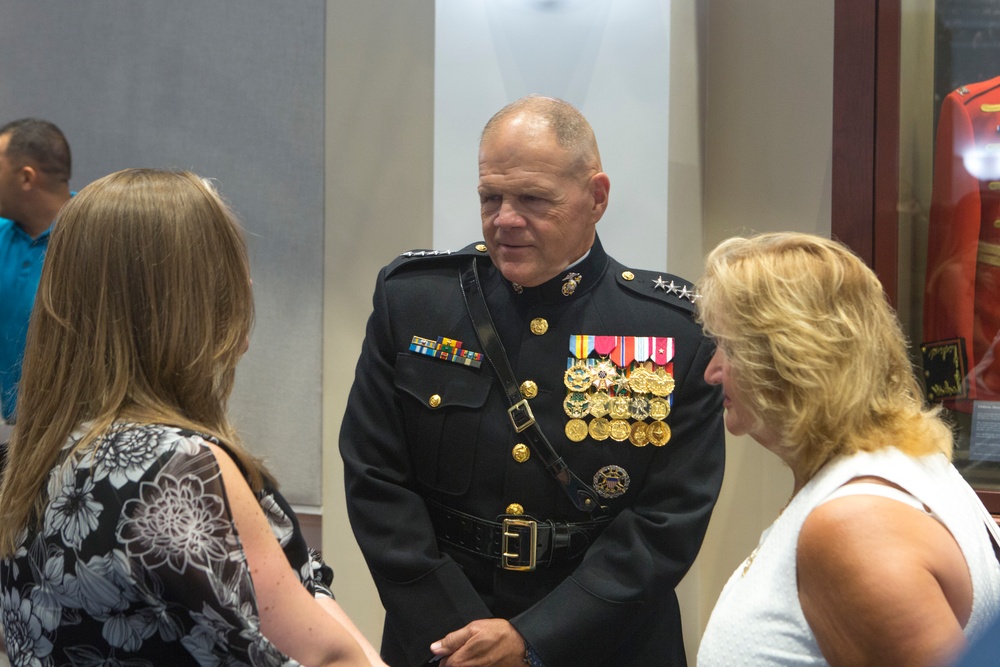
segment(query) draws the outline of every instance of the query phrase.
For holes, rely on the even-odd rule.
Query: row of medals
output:
[[[566,436],[573,442],[582,442],[588,435],[596,441],[610,439],[620,442],[627,440],[637,447],[666,445],[671,436],[670,428],[663,420],[670,414],[670,395],[675,387],[674,377],[663,367],[647,362],[643,365],[635,365],[629,373],[606,358],[595,363],[578,360],[569,367],[563,376],[567,392],[563,405],[569,420],[565,427]],[[588,416],[592,418],[589,424],[584,420]]]

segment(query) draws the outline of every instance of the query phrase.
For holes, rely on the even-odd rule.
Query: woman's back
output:
[[[51,473],[48,482],[48,501],[40,529],[26,534],[14,557],[0,562],[1,602],[8,651],[13,664],[32,664],[32,656],[43,664],[103,664],[111,659],[132,664],[294,664],[261,634],[256,600],[240,539],[234,526],[218,464],[203,436],[169,426],[116,424],[79,457],[72,457]],[[274,496],[265,495],[261,503],[272,517],[273,530],[288,543],[291,520],[274,521]],[[293,562],[293,570],[308,578],[310,568]],[[66,444],[72,448],[80,432]]]

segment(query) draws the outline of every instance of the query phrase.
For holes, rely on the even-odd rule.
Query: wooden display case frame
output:
[[[901,0],[835,0],[832,165],[832,236],[853,248],[877,273],[892,304],[896,306],[898,297],[899,177]],[[976,489],[991,514],[1000,515],[1000,491]]]

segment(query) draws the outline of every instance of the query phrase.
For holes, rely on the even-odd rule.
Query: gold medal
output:
[[[657,420],[652,422],[647,429],[647,435],[651,444],[658,447],[665,445],[669,440],[671,436],[671,431],[669,425],[661,421]]]
[[[591,369],[583,362],[577,362],[564,373],[564,385],[571,391],[578,392],[582,392],[588,389],[592,382]]]
[[[578,419],[587,415],[590,407],[590,402],[587,394],[580,392],[569,392],[563,403],[565,413],[570,417]]]
[[[610,411],[611,398],[606,391],[599,391],[590,394],[590,414],[597,418],[605,417]]]
[[[626,419],[629,415],[629,398],[624,396],[616,396],[611,399],[609,412],[609,416],[613,419]]]
[[[630,442],[637,447],[641,447],[646,446],[649,442],[648,429],[646,424],[641,421],[632,422],[629,438]]]
[[[633,396],[629,402],[629,413],[633,420],[644,421],[650,414],[650,401],[644,396]]]
[[[664,398],[656,397],[649,400],[649,416],[655,420],[661,420],[666,418],[670,413],[670,407],[669,402]]]
[[[614,440],[620,442],[627,440],[631,434],[631,430],[628,422],[622,419],[615,419],[610,422],[610,437]]]
[[[611,426],[609,420],[602,418],[594,418],[589,425],[589,434],[595,441],[602,441],[608,438],[611,432]]]
[[[586,422],[580,419],[572,419],[565,425],[565,434],[572,442],[579,442],[585,439],[588,434],[588,428]]]
[[[662,367],[659,367],[654,373],[650,375],[650,380],[648,383],[649,391],[657,397],[665,397],[671,394],[675,386],[675,382],[673,376]]]
[[[629,376],[629,386],[632,392],[639,393],[649,393],[649,382],[652,376],[650,372],[643,367],[636,367]]]

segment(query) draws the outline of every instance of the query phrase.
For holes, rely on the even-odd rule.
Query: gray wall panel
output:
[[[257,304],[257,323],[248,354],[241,365],[231,408],[249,447],[266,457],[292,503],[321,505],[321,356],[322,352],[324,53],[324,0],[216,2],[189,0],[89,0],[71,3],[54,0],[4,0],[0,6],[0,122],[28,115],[50,119],[64,130],[74,151],[74,190],[109,172],[130,166],[184,168],[213,178],[247,227]]]

